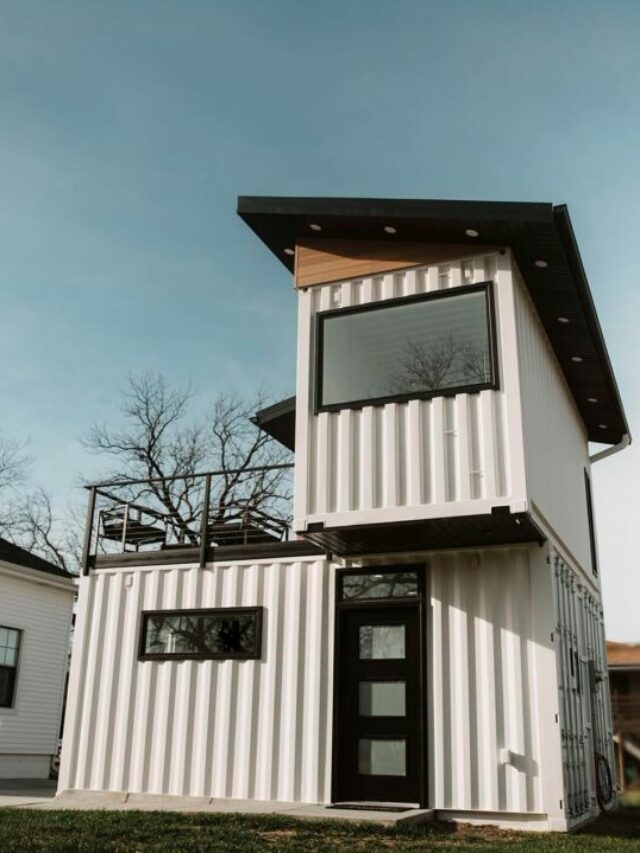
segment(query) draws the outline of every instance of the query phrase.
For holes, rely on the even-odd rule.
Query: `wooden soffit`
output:
[[[484,254],[496,250],[494,246],[447,243],[404,243],[384,241],[319,239],[297,242],[295,261],[295,287],[300,288],[336,281],[386,273],[395,270],[445,262]]]

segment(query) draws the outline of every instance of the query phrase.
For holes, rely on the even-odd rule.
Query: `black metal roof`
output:
[[[238,199],[238,214],[292,273],[295,258],[284,251],[294,247],[300,238],[314,238],[310,223],[320,224],[322,238],[429,242],[472,243],[508,247],[512,250],[587,429],[589,440],[612,444],[619,442],[629,430],[619,392],[566,206],[546,203],[338,198],[244,197]],[[396,234],[385,233],[384,226],[396,228]],[[467,228],[477,231],[478,237],[467,236]],[[566,317],[570,323],[559,324],[558,316]],[[537,267],[535,261],[546,261],[546,268]],[[582,359],[579,364],[571,359],[576,356]]]
[[[296,397],[292,396],[257,412],[252,419],[253,423],[262,429],[290,450],[295,451],[295,423]]]
[[[75,577],[65,570],[46,560],[0,537],[0,560],[9,563],[60,577],[70,578]]]

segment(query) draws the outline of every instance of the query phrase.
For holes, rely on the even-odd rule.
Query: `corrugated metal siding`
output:
[[[430,558],[431,630],[429,656],[429,737],[431,805],[440,809],[527,812],[550,811],[549,795],[543,787],[554,739],[546,734],[553,723],[554,706],[547,707],[545,698],[556,693],[555,665],[546,624],[551,608],[551,580],[548,568],[534,570],[531,560],[541,558],[532,548],[523,548],[442,554]]]
[[[296,523],[304,527],[304,521],[325,520],[331,524],[341,513],[351,513],[350,523],[358,523],[357,513],[367,513],[367,520],[381,520],[392,512],[399,518],[408,514],[402,510],[419,507],[421,515],[438,515],[446,504],[450,508],[470,502],[523,496],[517,460],[513,458],[519,436],[509,435],[509,426],[518,424],[508,412],[509,401],[519,407],[513,358],[502,358],[502,351],[510,346],[514,325],[510,297],[511,280],[508,256],[489,255],[466,261],[402,271],[381,276],[313,287],[300,294],[299,321],[296,456]],[[313,414],[314,364],[314,317],[317,312],[449,288],[493,279],[499,340],[500,390],[382,405]]]
[[[516,314],[521,387],[525,461],[528,498],[533,501],[557,536],[572,553],[585,573],[591,575],[587,508],[583,469],[589,468],[587,435],[583,423],[537,314],[523,283],[517,274],[516,279]]]
[[[84,579],[72,671],[60,788],[114,790],[265,800],[329,802],[331,781],[334,570],[324,561],[306,560],[197,569],[193,567],[100,571]],[[558,755],[556,775],[561,774],[559,733],[552,716],[557,712],[556,654],[549,641],[553,615],[550,569],[535,564],[543,549],[527,547],[407,557],[427,564],[430,589],[427,638],[429,759],[427,768],[430,805],[441,809],[528,812],[550,811],[542,793],[553,786],[553,749]],[[137,649],[140,612],[146,608],[265,605],[265,643],[262,661],[222,661],[138,662]]]
[[[83,581],[73,660],[60,787],[270,800],[323,802],[329,799],[331,749],[330,740],[332,685],[330,677],[333,648],[333,596],[329,566],[323,561],[302,559],[291,563],[215,564],[215,568],[173,567],[95,572]],[[266,609],[262,660],[252,661],[137,661],[140,612],[145,609],[233,606],[263,605]]]
[[[55,754],[58,742],[63,692],[68,659],[71,615],[74,596],[74,589],[65,590],[44,584],[0,573],[0,625],[23,630],[18,663],[15,704],[14,709],[0,709],[0,753],[23,754]]]
[[[599,600],[581,580],[581,575],[554,549],[553,554],[555,605],[563,765],[566,796],[565,808],[568,819],[578,818],[596,808],[594,768],[594,755],[596,751],[605,754],[615,779],[615,763],[602,605]],[[592,697],[589,672],[590,661],[600,679]]]

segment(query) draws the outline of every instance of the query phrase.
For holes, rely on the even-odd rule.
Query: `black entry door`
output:
[[[423,713],[420,607],[416,601],[405,604],[384,604],[339,608],[339,633],[336,723],[336,801],[372,801],[396,803],[423,803]]]

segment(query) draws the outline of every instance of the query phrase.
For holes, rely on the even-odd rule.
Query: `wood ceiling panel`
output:
[[[488,253],[495,250],[492,246],[448,243],[403,243],[363,240],[338,240],[315,239],[298,242],[296,248],[295,271],[295,286],[301,288],[331,282],[380,274],[405,268],[446,262]]]

